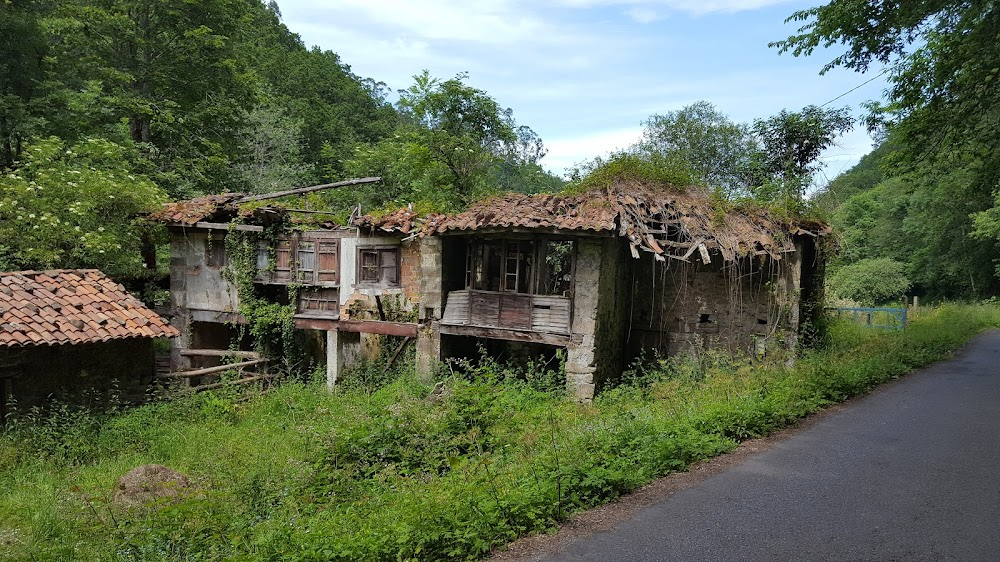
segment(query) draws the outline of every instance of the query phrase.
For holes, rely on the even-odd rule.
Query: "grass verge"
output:
[[[451,378],[440,398],[426,399],[430,388],[405,376],[378,388],[358,383],[331,395],[318,384],[287,384],[245,402],[226,394],[204,394],[103,416],[66,407],[0,434],[0,558],[12,560],[396,560],[475,559],[522,535],[547,529],[578,511],[601,504],[691,463],[732,449],[743,439],[765,435],[827,405],[854,396],[920,366],[947,357],[982,330],[1000,325],[1000,308],[951,305],[926,313],[902,333],[870,333],[842,324],[834,325],[827,346],[807,354],[793,368],[737,361],[719,354],[703,353],[696,359],[667,361],[625,377],[625,384],[603,393],[592,405],[577,405],[559,393],[537,389],[552,386],[551,372],[512,373],[497,364],[475,370],[472,380]],[[129,510],[112,500],[116,480],[134,466],[162,463],[191,477],[194,491],[176,500]]]

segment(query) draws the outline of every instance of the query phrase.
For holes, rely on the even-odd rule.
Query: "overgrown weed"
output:
[[[588,405],[576,404],[563,393],[560,366],[536,364],[526,371],[490,360],[451,366],[433,388],[402,366],[383,378],[369,373],[329,394],[322,380],[283,384],[265,395],[203,393],[99,417],[69,411],[11,429],[0,436],[0,534],[17,538],[0,543],[0,558],[15,560],[379,560],[476,559],[518,536],[547,529],[580,510],[608,501],[656,478],[735,447],[741,440],[767,434],[831,403],[854,396],[927,363],[948,356],[979,331],[1000,325],[1000,309],[951,305],[926,313],[902,333],[877,333],[835,322],[823,347],[804,354],[794,366],[742,360],[703,349],[690,358],[652,358]],[[199,492],[169,503],[128,510],[112,502],[115,479],[134,466],[154,461],[188,474]]]

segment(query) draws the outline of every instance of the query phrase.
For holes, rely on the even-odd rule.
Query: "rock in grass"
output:
[[[187,477],[179,472],[162,465],[154,464],[147,464],[134,468],[121,477],[117,483],[114,498],[115,503],[128,507],[136,506],[163,499],[178,498],[191,486]]]

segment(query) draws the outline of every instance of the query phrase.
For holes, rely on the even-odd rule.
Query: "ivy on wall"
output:
[[[257,273],[257,258],[260,241],[267,241],[272,253],[275,239],[289,230],[288,222],[279,222],[266,226],[263,232],[251,232],[234,229],[237,219],[231,223],[225,239],[225,247],[228,257],[228,264],[223,274],[226,280],[236,289],[239,300],[239,313],[246,319],[246,323],[238,325],[239,339],[244,338],[248,329],[257,352],[270,358],[288,374],[295,374],[306,367],[304,348],[296,335],[294,320],[301,284],[287,284],[287,303],[283,304],[263,294],[264,289],[253,282]],[[268,263],[273,264],[274,260],[272,255]]]

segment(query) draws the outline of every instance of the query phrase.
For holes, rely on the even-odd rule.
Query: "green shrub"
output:
[[[886,258],[868,258],[838,269],[828,278],[828,284],[832,293],[841,298],[850,300],[865,306],[873,306],[901,300],[912,285],[907,277],[905,264]]]
[[[808,352],[791,368],[700,350],[693,356],[649,360],[587,405],[576,404],[561,391],[547,391],[560,381],[560,367],[537,364],[526,371],[493,361],[459,365],[434,393],[404,365],[392,376],[326,392],[324,382],[283,384],[265,394],[203,393],[116,413],[55,408],[50,416],[28,417],[0,435],[0,534],[18,538],[0,543],[0,558],[7,560],[375,560],[476,559],[519,536],[545,530],[577,512],[619,497],[655,478],[732,449],[740,440],[765,435],[827,405],[862,393],[913,368],[948,356],[981,330],[1000,325],[1000,308],[947,305],[924,314],[902,333],[872,332],[838,321],[831,324],[825,346]],[[133,467],[153,461],[184,472],[193,482],[193,494],[127,511],[111,501],[116,478]]]

